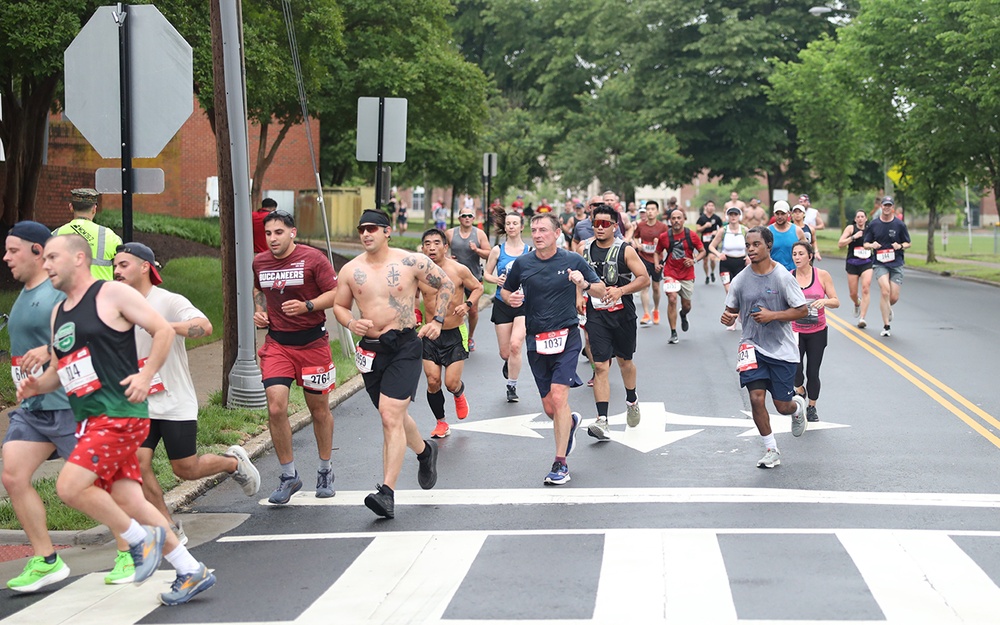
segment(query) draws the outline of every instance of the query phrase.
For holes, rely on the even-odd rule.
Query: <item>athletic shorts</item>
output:
[[[565,347],[562,353],[551,355],[538,354],[533,348],[527,351],[527,358],[541,398],[545,398],[549,393],[553,384],[559,384],[575,388],[583,385],[583,381],[577,376],[576,369],[582,347],[582,340],[577,326],[571,326],[569,330]],[[534,348],[534,336],[529,336],[530,347]]]
[[[187,458],[197,454],[197,420],[175,421],[150,418],[149,434],[141,446],[153,450],[162,439],[168,459],[172,461]]]
[[[720,280],[723,273],[729,273],[728,280],[730,283],[747,265],[744,257],[732,257],[726,256],[719,264],[719,268]]]
[[[310,367],[329,367],[332,362],[328,336],[324,336],[305,345],[298,346],[282,345],[269,336],[266,337],[263,345],[258,351],[262,373],[263,386],[283,385],[289,387],[294,380],[306,393],[323,394],[322,392],[305,388],[303,384],[302,369]]]
[[[862,264],[856,264],[846,263],[846,273],[849,275],[854,275],[861,276],[864,272],[873,269],[873,263],[872,261]]]
[[[596,362],[605,362],[610,360],[614,357],[631,360],[636,349],[636,339],[637,327],[635,315],[626,310],[612,313],[596,313],[588,317],[586,328],[590,344],[592,356]]]
[[[411,400],[415,395],[422,372],[422,341],[418,339],[416,331],[410,328],[401,332],[394,330],[387,332],[377,339],[363,338],[359,344],[359,348],[375,353],[371,372],[362,374],[366,389],[374,406],[378,408],[380,395],[399,400]]]
[[[883,275],[888,275],[890,281],[900,285],[903,283],[903,266],[893,267],[888,267],[884,265],[874,265],[873,277],[876,281]]]
[[[466,340],[460,328],[456,327],[448,330],[442,330],[438,338],[433,340],[425,337],[422,340],[422,359],[445,367],[468,358],[469,354],[465,345]]]
[[[650,277],[653,282],[660,282],[662,278],[662,266],[660,271],[656,270],[655,264],[646,260],[640,256],[640,258],[645,266]]]
[[[676,293],[682,299],[689,301],[693,300],[694,280],[678,280],[680,287],[680,291]]]
[[[502,324],[513,323],[514,319],[525,314],[523,305],[517,308],[512,307],[506,303],[498,299],[494,298],[491,316],[491,321],[495,324]]]
[[[77,443],[75,435],[76,429],[75,415],[71,409],[30,411],[19,407],[11,410],[9,414],[9,425],[3,442],[18,441],[45,443],[50,443],[54,445],[59,457],[67,460]]]
[[[794,394],[794,381],[798,363],[778,360],[765,356],[757,352],[756,356],[758,368],[739,372],[741,387],[745,387],[752,382],[761,380],[767,383],[766,389],[770,393],[773,400],[790,401]]]
[[[118,480],[127,479],[142,483],[140,470],[136,452],[149,435],[149,419],[145,418],[112,417],[101,416],[91,417],[77,424],[77,444],[67,461],[98,474],[94,484],[110,493],[112,485]]]

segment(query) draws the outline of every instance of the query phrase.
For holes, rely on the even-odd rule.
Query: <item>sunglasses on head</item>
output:
[[[358,234],[369,233],[374,233],[380,230],[385,227],[375,224],[365,224],[357,227]]]

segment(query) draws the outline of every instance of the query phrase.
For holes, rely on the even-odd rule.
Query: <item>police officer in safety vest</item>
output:
[[[53,235],[77,233],[89,242],[92,254],[91,272],[95,279],[113,281],[113,262],[118,246],[122,244],[122,240],[113,230],[96,224],[93,220],[97,212],[97,201],[99,194],[95,189],[81,188],[70,191],[72,198],[70,203],[73,216],[73,220],[53,231]]]

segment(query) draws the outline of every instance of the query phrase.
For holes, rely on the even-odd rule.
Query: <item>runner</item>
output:
[[[715,214],[715,205],[713,201],[709,201],[704,204],[703,210],[696,223],[698,233],[703,244],[702,247],[707,247],[715,237],[715,233],[724,225],[721,217]],[[703,267],[705,274],[705,284],[714,283],[715,281],[716,259],[706,254],[703,257]]]
[[[431,228],[422,234],[422,251],[446,273],[453,284],[464,288],[464,293],[456,288],[451,297],[440,335],[434,339],[423,337],[423,370],[427,380],[427,400],[438,423],[431,434],[431,438],[442,438],[450,434],[450,429],[445,419],[445,398],[441,389],[441,367],[445,367],[445,386],[454,397],[457,419],[465,419],[470,412],[462,379],[464,362],[469,356],[469,350],[466,346],[466,327],[463,319],[476,308],[484,287],[466,266],[450,258],[448,250],[449,246],[443,232]],[[437,289],[421,286],[425,307],[437,301]]]
[[[731,280],[743,270],[749,263],[746,253],[746,235],[749,229],[740,224],[742,214],[739,208],[731,207],[726,210],[727,220],[727,225],[717,231],[715,237],[709,245],[709,254],[713,255],[719,262],[720,279],[727,295],[729,291]],[[736,331],[736,324],[725,328],[730,331]]]
[[[748,205],[742,216],[742,223],[749,229],[757,226],[766,224],[767,218],[759,198],[754,197],[749,200]]]
[[[255,312],[253,319],[256,328],[267,328],[267,336],[258,352],[268,407],[268,426],[280,467],[279,484],[267,499],[271,504],[284,505],[304,485],[295,465],[288,411],[289,390],[293,381],[303,389],[305,402],[310,413],[318,452],[318,463],[315,496],[319,498],[334,497],[334,476],[331,462],[334,422],[327,395],[335,384],[335,370],[332,361],[324,311],[333,305],[338,281],[337,275],[326,256],[314,248],[293,242],[297,233],[293,216],[277,209],[265,217],[265,232],[270,250],[257,255],[253,260]]]
[[[47,530],[45,506],[32,483],[33,473],[54,453],[67,460],[75,446],[75,420],[66,394],[61,387],[49,393],[26,399],[9,413],[9,425],[2,446],[3,468],[2,481],[15,514],[33,551],[21,574],[7,582],[7,588],[20,593],[34,592],[69,577],[70,569],[56,552]],[[6,238],[4,260],[16,280],[24,286],[10,310],[7,328],[10,340],[11,372],[15,385],[26,374],[49,362],[48,348],[51,332],[49,316],[53,308],[66,297],[53,287],[43,267],[42,251],[51,234],[47,227],[35,221],[22,221],[14,225]]]
[[[594,209],[593,216],[595,238],[585,245],[583,258],[605,284],[605,295],[599,300],[588,297],[578,309],[585,310],[587,318],[586,328],[596,368],[593,387],[597,413],[597,421],[588,427],[588,435],[603,441],[610,440],[608,413],[610,395],[609,374],[612,357],[617,359],[626,393],[627,426],[636,427],[641,419],[636,390],[636,368],[632,359],[636,346],[636,311],[632,294],[646,289],[650,281],[645,266],[633,248],[614,238],[615,215],[613,209],[605,205]]]
[[[501,290],[511,266],[516,258],[526,253],[528,249],[522,238],[523,218],[514,211],[505,216],[503,225],[505,236],[505,242],[493,247],[487,261],[484,274],[484,281],[497,285],[492,308],[491,320],[494,324],[500,357],[503,361],[502,372],[506,386],[506,400],[511,403],[520,401],[517,394],[517,383],[522,364],[521,350],[525,339],[525,322],[523,309],[512,308],[501,297]]]
[[[224,455],[208,454],[197,455],[198,400],[189,368],[185,339],[210,335],[214,329],[206,316],[185,297],[157,286],[162,282],[153,251],[145,245],[135,241],[118,247],[114,262],[114,278],[140,292],[155,311],[166,319],[175,332],[168,357],[155,378],[147,399],[150,418],[150,433],[137,452],[143,480],[143,493],[169,522],[183,544],[187,539],[180,524],[175,523],[167,507],[152,465],[153,454],[161,439],[174,474],[181,480],[193,480],[225,472],[231,475],[249,498],[259,491],[260,476],[245,449],[238,445],[231,445]],[[136,328],[135,335],[140,367],[152,348],[152,338],[143,330]],[[124,544],[119,544],[119,557],[124,559],[127,552]]]
[[[734,208],[740,209],[741,213],[746,210],[747,206],[739,197],[739,193],[735,190],[730,193],[730,199],[724,205],[724,210],[728,213],[729,209]]]
[[[791,248],[794,243],[805,238],[804,234],[800,228],[789,221],[790,217],[788,203],[782,200],[774,202],[773,213],[774,223],[768,226],[772,233],[773,241],[773,246],[770,251],[770,257],[790,271],[794,270],[794,264],[791,259]]]
[[[416,453],[418,461],[418,483],[422,489],[432,489],[436,483],[438,446],[434,440],[422,440],[417,425],[407,410],[416,392],[421,371],[422,338],[438,339],[456,288],[447,274],[427,257],[388,246],[392,226],[382,210],[365,210],[361,216],[358,229],[364,252],[347,263],[342,270],[346,287],[338,291],[334,311],[337,321],[362,338],[356,348],[356,363],[363,376],[367,392],[381,417],[383,432],[383,484],[365,498],[365,506],[380,516],[394,519],[394,493],[407,446]],[[417,332],[414,304],[419,283],[437,290],[437,301],[427,313],[434,317]],[[352,305],[356,302],[362,318],[353,318]]]
[[[780,453],[773,434],[766,405],[766,394],[770,393],[773,404],[780,414],[792,415],[792,434],[797,437],[803,434],[807,426],[804,399],[794,393],[794,383],[799,351],[790,322],[805,317],[808,313],[803,294],[791,273],[782,269],[770,256],[773,234],[768,227],[757,226],[747,233],[747,254],[751,262],[750,270],[741,272],[732,282],[721,318],[723,325],[730,326],[740,319],[743,329],[737,359],[741,387],[748,388],[753,418],[764,444],[765,454],[757,463],[758,468],[773,468],[781,464]]]
[[[819,373],[828,338],[825,310],[839,308],[839,303],[831,276],[827,271],[813,267],[814,251],[809,243],[799,241],[794,244],[792,253],[796,268],[793,273],[806,301],[808,315],[792,323],[792,330],[798,333],[799,355],[800,356],[795,378],[795,392],[800,396],[805,396],[808,392],[808,405],[806,409],[807,422],[819,421],[816,405],[819,396],[821,385]]]
[[[215,584],[216,578],[205,565],[195,560],[170,529],[166,518],[144,497],[136,451],[150,432],[146,399],[153,377],[166,359],[174,331],[137,291],[121,284],[94,279],[90,269],[90,247],[84,238],[75,234],[52,237],[45,246],[44,265],[53,286],[66,294],[66,299],[52,310],[52,355],[48,368],[36,378],[32,373],[19,382],[18,399],[23,399],[55,390],[62,383],[77,421],[77,444],[59,475],[56,487],[62,501],[104,525],[128,543],[134,564],[134,582],[138,585],[150,577],[165,557],[178,572],[170,591],[158,595],[163,605],[183,604]],[[152,336],[152,349],[144,367],[139,371],[134,329],[137,324]]]
[[[482,261],[488,258],[490,253],[489,240],[484,231],[474,226],[475,212],[473,207],[466,205],[459,214],[460,225],[447,231],[447,243],[450,248],[452,257],[470,270],[476,280],[481,283],[483,278],[483,270]],[[467,346],[469,352],[475,352],[475,342],[474,337],[479,318],[479,312],[478,299],[473,299],[475,305],[469,309],[468,318],[468,335]],[[465,287],[464,291],[465,299],[470,299],[471,290]]]
[[[559,229],[558,219],[544,213],[534,217],[531,222],[532,240],[536,248],[534,252],[520,257],[514,262],[501,289],[501,298],[513,308],[524,307],[528,336],[527,341],[528,359],[542,402],[544,412],[554,423],[555,458],[550,471],[543,480],[546,485],[560,485],[570,481],[567,459],[574,447],[575,433],[581,419],[579,414],[571,411],[568,400],[568,388],[583,385],[575,372],[582,343],[577,329],[578,319],[575,304],[579,293],[589,292],[591,297],[604,298],[606,287],[582,257],[556,247]]]
[[[650,318],[650,289],[644,287],[641,291],[641,301],[644,313],[639,325],[646,326],[652,324],[659,325],[660,321],[660,284],[662,276],[662,266],[656,253],[657,241],[660,235],[669,230],[668,225],[658,220],[659,206],[655,200],[648,200],[644,207],[643,220],[638,223],[633,233],[633,242],[651,280],[653,310]]]
[[[815,260],[820,261],[823,259],[818,251],[815,233],[816,229],[814,225],[810,225],[806,220],[806,207],[801,204],[797,204],[791,208],[791,222],[802,230],[804,237],[804,241],[808,243],[813,247]]]
[[[681,301],[680,317],[682,331],[687,332],[689,328],[687,315],[691,308],[695,275],[694,267],[707,254],[700,238],[692,234],[691,230],[685,227],[685,216],[682,210],[673,210],[670,215],[670,229],[659,236],[655,255],[662,260],[664,289],[668,298],[668,321],[672,332],[668,344],[675,344],[680,341],[676,330],[678,313],[677,299],[679,294]]]
[[[850,297],[854,307],[854,317],[858,318],[857,327],[864,329],[867,325],[865,318],[867,314],[870,298],[870,288],[873,270],[872,251],[864,246],[863,242],[867,226],[867,213],[863,210],[858,210],[855,215],[854,222],[846,227],[838,242],[839,248],[847,247],[846,266]],[[860,299],[858,293],[859,281],[861,288]]]
[[[904,252],[911,244],[907,226],[896,216],[893,199],[890,195],[882,198],[880,217],[871,222],[865,232],[864,246],[874,252],[873,276],[880,288],[880,309],[884,326],[880,334],[883,337],[891,337],[890,325],[893,319],[893,305],[899,300],[903,278]]]

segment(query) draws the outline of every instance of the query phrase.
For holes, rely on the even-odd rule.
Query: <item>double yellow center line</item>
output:
[[[997,447],[1000,448],[1000,438],[975,418],[977,417],[1000,432],[1000,421],[901,355],[854,326],[841,319],[827,310],[826,317],[830,326],[883,362],[940,404]],[[952,399],[944,397],[942,393]]]

